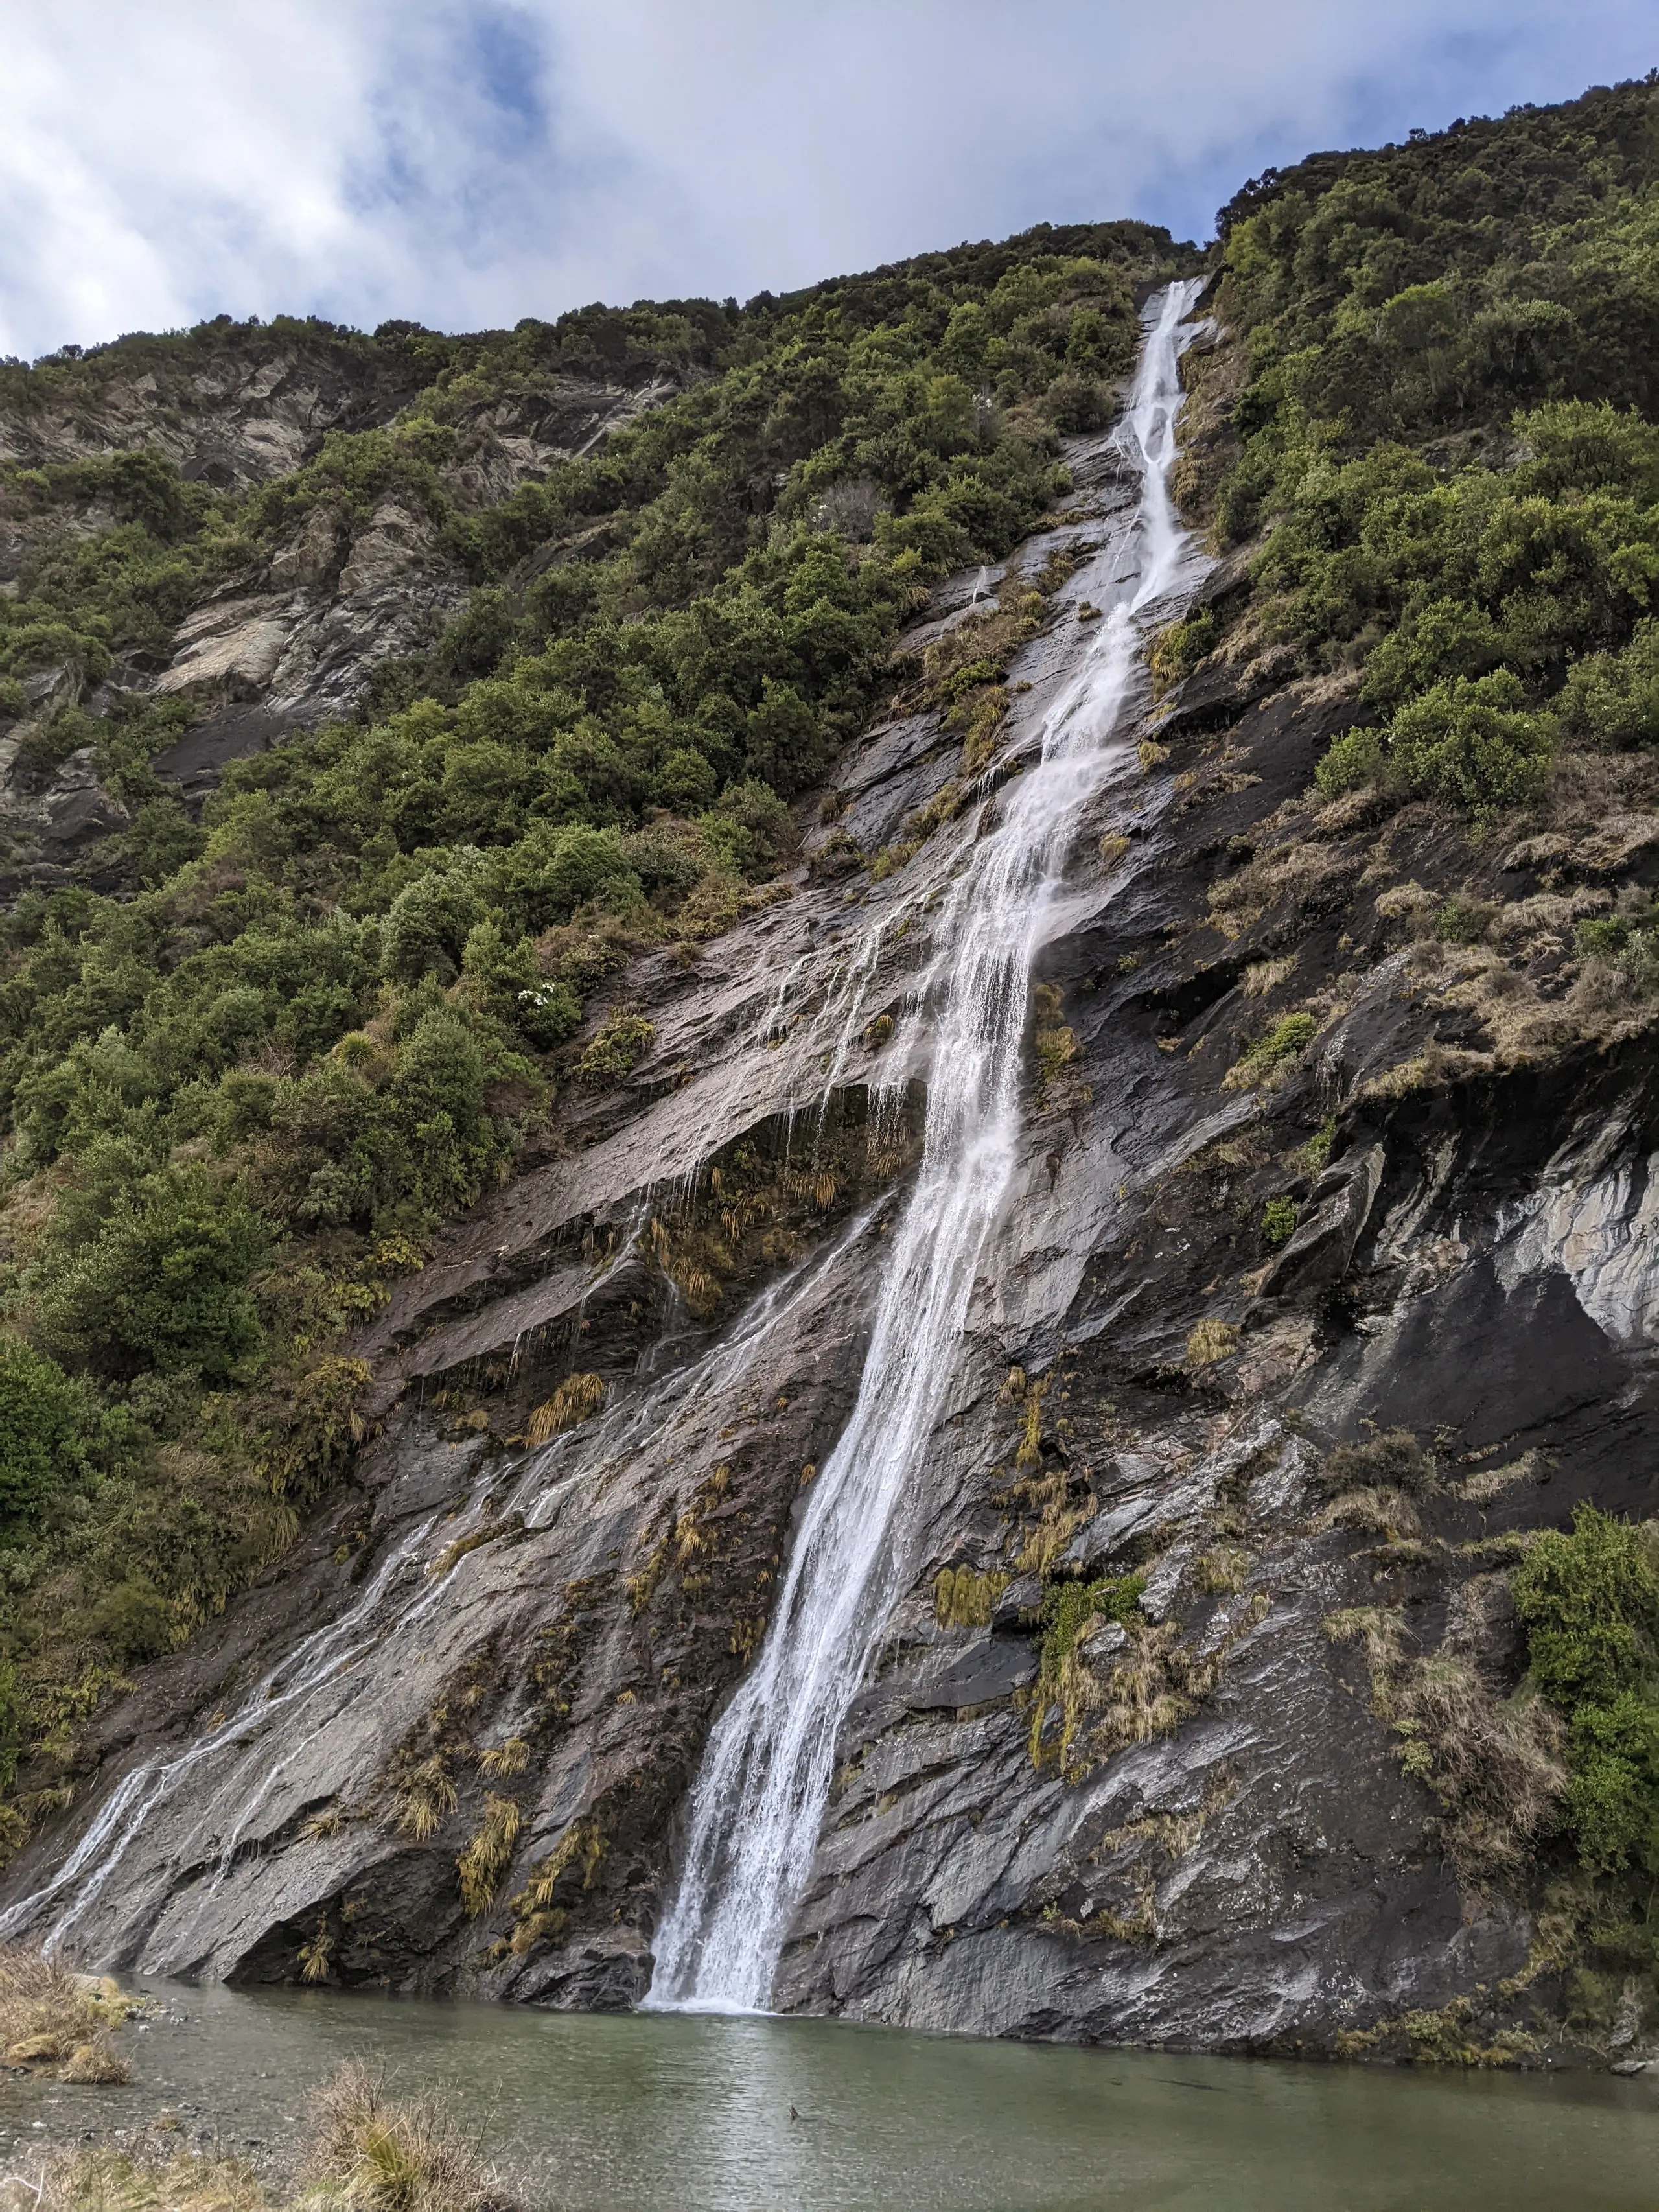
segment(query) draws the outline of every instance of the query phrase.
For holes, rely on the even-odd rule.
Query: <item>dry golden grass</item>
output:
[[[325,2087],[317,2104],[313,2152],[305,2179],[310,2185],[300,2203],[306,2206],[343,2203],[369,2212],[518,2212],[519,2201],[471,2146],[460,2140],[440,2100],[430,2094],[399,2102],[389,2099],[382,2075],[361,2063],[344,2066]]]
[[[526,1434],[526,1443],[534,1448],[588,1419],[604,1402],[606,1387],[603,1378],[594,1373],[573,1374],[559,1384],[550,1398],[533,1411]]]
[[[0,1947],[0,2049],[11,2065],[62,2066],[64,2079],[88,2083],[125,2082],[131,2078],[125,2062],[109,2042],[110,2031],[122,2023],[133,2008],[112,1981],[95,1984],[63,1965],[21,1945]]]
[[[1323,1626],[1332,1642],[1360,1644],[1370,1678],[1373,1711],[1401,1739],[1396,1753],[1405,1771],[1426,1784],[1440,1803],[1440,1841],[1463,1884],[1474,1891],[1511,1883],[1527,1871],[1535,1845],[1553,1827],[1568,1778],[1562,1759],[1563,1732],[1559,1718],[1527,1685],[1505,1697],[1486,1678],[1478,1660],[1492,1615],[1501,1614],[1504,1577],[1481,1575],[1454,1593],[1445,1640],[1438,1652],[1409,1657],[1404,1612],[1399,1607],[1351,1607],[1328,1615]]]
[[[1231,1356],[1237,1349],[1243,1332],[1238,1325],[1207,1316],[1194,1324],[1188,1337],[1185,1355],[1187,1366],[1196,1368],[1216,1363]]]
[[[522,1821],[521,1809],[515,1800],[491,1794],[486,1796],[484,1817],[480,1826],[456,1863],[463,1902],[469,1917],[476,1917],[489,1906],[511,1863]]]
[[[1340,1492],[1319,1515],[1312,1525],[1316,1534],[1340,1527],[1383,1536],[1390,1540],[1414,1537],[1420,1533],[1421,1524],[1415,1508],[1399,1489],[1360,1486]]]
[[[1010,1578],[1006,1572],[979,1573],[966,1566],[941,1568],[934,1583],[935,1615],[941,1626],[950,1627],[982,1627],[988,1626],[994,1609],[1007,1588]]]
[[[194,2156],[159,2137],[119,2149],[104,2145],[60,2156],[47,2163],[38,2207],[33,2203],[33,2187],[18,2198],[19,2212],[267,2212],[270,2200],[254,2175],[237,2160]]]
[[[130,2083],[133,2078],[131,2066],[124,2056],[115,2050],[107,2030],[101,2030],[72,2050],[58,2076],[66,2082],[85,2085],[117,2086]]]
[[[459,2132],[434,2094],[394,2101],[380,2072],[359,2063],[346,2065],[325,2086],[312,2108],[310,2158],[289,2212],[521,2212],[520,2202]],[[31,2183],[20,2203],[29,2212],[271,2212],[272,2200],[253,2172],[235,2160],[194,2154],[180,2147],[177,2124],[163,2120],[131,2144],[91,2147],[48,2160],[37,2197]]]
[[[413,1769],[397,1793],[397,1826],[416,1840],[424,1841],[434,1833],[445,1818],[456,1809],[459,1799],[443,1752],[438,1752]]]
[[[1247,997],[1260,997],[1267,995],[1290,975],[1297,963],[1297,956],[1293,953],[1287,957],[1249,964],[1245,968],[1241,980],[1243,991]]]

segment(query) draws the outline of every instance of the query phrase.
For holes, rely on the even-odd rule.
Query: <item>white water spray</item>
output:
[[[940,915],[934,968],[935,1036],[923,1161],[886,1269],[857,1401],[843,1435],[817,1480],[762,1652],[712,1733],[692,1798],[685,1869],[657,1938],[652,2008],[751,2010],[766,2006],[788,1923],[807,1881],[830,1789],[836,1739],[893,1605],[909,1577],[926,1452],[951,1388],[984,1249],[1010,1189],[1018,1159],[1023,1042],[1031,963],[1054,931],[1073,817],[1124,757],[1126,708],[1138,697],[1141,612],[1190,584],[1196,561],[1165,489],[1181,398],[1176,368],[1198,283],[1171,285],[1150,305],[1139,371],[1115,443],[1139,481],[1124,581],[1080,668],[1042,720],[1041,761],[1006,787],[1001,824],[972,849]]]

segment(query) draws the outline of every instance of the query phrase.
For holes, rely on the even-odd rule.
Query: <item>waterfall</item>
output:
[[[934,1036],[923,1159],[885,1268],[858,1397],[841,1440],[817,1477],[762,1651],[711,1733],[691,1799],[684,1873],[658,1936],[649,2007],[750,2010],[766,2006],[787,1927],[809,1875],[830,1789],[837,1736],[894,1604],[910,1577],[929,1440],[947,1403],[981,1262],[1016,1173],[1029,975],[1054,929],[1074,814],[1123,763],[1129,709],[1138,700],[1142,616],[1191,584],[1196,560],[1166,492],[1180,401],[1177,366],[1198,283],[1169,286],[1148,305],[1139,374],[1115,442],[1138,490],[1126,542],[1112,549],[1115,596],[1079,667],[1042,720],[1040,759],[1004,788],[1000,823],[970,849],[939,915],[929,993]]]

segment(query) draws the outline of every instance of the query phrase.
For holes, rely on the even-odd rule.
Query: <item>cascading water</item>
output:
[[[1000,824],[972,848],[939,917],[927,990],[934,1037],[923,1161],[886,1268],[856,1403],[839,1443],[817,1479],[762,1652],[712,1733],[692,1798],[684,1872],[657,1939],[653,2008],[754,2009],[766,2005],[788,1923],[809,1875],[830,1784],[836,1738],[890,1613],[911,1571],[911,1541],[923,1498],[919,1476],[955,1371],[982,1255],[1017,1170],[1023,1043],[1031,964],[1055,929],[1069,834],[1079,808],[1098,791],[1124,756],[1126,710],[1137,696],[1142,615],[1191,585],[1198,562],[1165,489],[1180,403],[1176,362],[1192,332],[1182,328],[1200,287],[1172,284],[1150,303],[1139,368],[1116,444],[1139,488],[1126,542],[1112,549],[1115,597],[1083,664],[1042,720],[1040,760],[1005,789]]]
[[[1000,824],[975,843],[964,818],[884,911],[757,982],[757,1050],[776,1046],[832,1091],[864,1053],[860,1039],[902,965],[910,968],[917,1035],[933,1037],[935,1077],[919,1182],[890,1244],[858,1400],[841,1443],[813,1486],[803,1529],[761,1658],[713,1735],[693,1802],[690,1854],[676,1905],[659,1934],[654,2002],[764,2004],[787,1923],[811,1862],[839,1728],[908,1566],[923,1459],[951,1389],[981,1255],[1017,1167],[1021,1039],[1031,960],[1063,922],[1061,869],[1078,808],[1103,789],[1127,751],[1120,726],[1136,687],[1140,616],[1186,583],[1193,560],[1162,489],[1179,398],[1174,371],[1194,288],[1183,285],[1152,303],[1141,371],[1116,445],[1139,495],[1128,525],[1075,580],[1109,615],[1066,634],[1060,657],[1080,662],[1042,721],[1042,757],[996,796]],[[497,1554],[467,1540],[516,1520],[532,1538],[636,1467],[667,1488],[675,1455],[690,1455],[819,1313],[840,1312],[868,1223],[862,1215],[757,1299],[719,1340],[682,1365],[663,1345],[641,1358],[638,1382],[592,1421],[478,1482],[450,1516],[414,1504],[373,1572],[333,1621],[314,1628],[189,1742],[143,1756],[113,1783],[68,1856],[0,1916],[0,1936],[27,1936],[102,1961],[176,1972],[235,1963],[257,1930],[309,1910],[340,1877],[326,1837],[307,1843],[301,1822],[318,1804],[358,1801],[362,1775],[442,1688],[443,1625]],[[617,1267],[638,1240],[624,1232]]]

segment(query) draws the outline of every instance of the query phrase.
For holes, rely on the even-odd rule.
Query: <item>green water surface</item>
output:
[[[404,2088],[441,2084],[482,2147],[535,2206],[590,2212],[1659,2212],[1659,2082],[1596,2075],[1473,2075],[1217,2059],[935,2037],[825,2022],[747,2018],[564,2014],[317,1992],[255,1993],[154,1984],[162,2013],[129,2041],[138,2080],[128,2089],[75,2089],[52,2081],[0,2080],[0,2159],[26,2165],[40,2144],[141,2126],[165,2108],[276,2174],[303,2155],[310,2096],[342,2059],[371,2056]]]

